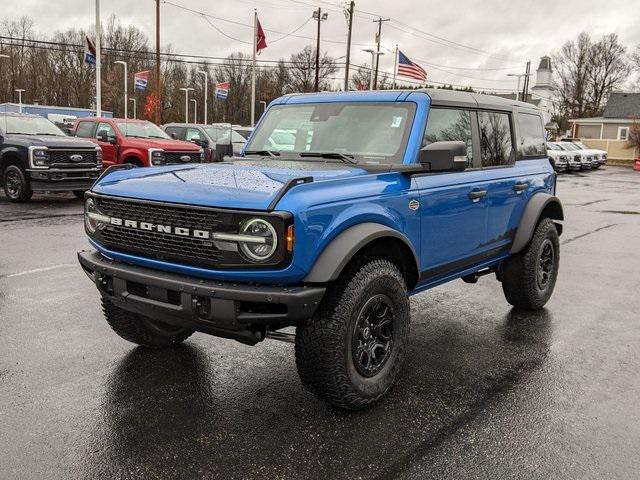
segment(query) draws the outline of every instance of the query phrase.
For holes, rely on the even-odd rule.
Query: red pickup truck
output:
[[[78,119],[73,126],[71,133],[77,137],[85,138],[100,146],[102,150],[103,164],[105,168],[115,164],[132,164],[140,167],[199,162],[203,161],[204,153],[202,148],[190,142],[174,140],[153,123],[143,120],[112,118],[100,118],[93,117]]]

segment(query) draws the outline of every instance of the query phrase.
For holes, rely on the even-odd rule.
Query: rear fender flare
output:
[[[564,220],[564,216],[561,202],[557,197],[544,192],[540,192],[533,195],[526,205],[513,241],[510,253],[513,254],[517,253],[524,249],[531,239],[535,229],[543,213],[546,217],[560,221]],[[560,235],[562,231],[561,225],[557,226]]]

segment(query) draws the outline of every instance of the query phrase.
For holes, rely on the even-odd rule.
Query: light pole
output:
[[[182,87],[179,89],[185,92],[185,124],[188,123],[188,118],[189,98],[189,91],[193,91],[193,88],[187,87]]]
[[[193,102],[194,104],[193,120],[194,124],[197,124],[197,100],[193,98],[189,100],[191,101],[189,102]]]
[[[128,118],[128,81],[127,83],[128,75],[128,69],[127,62],[123,61],[116,61],[113,63],[123,65],[124,69],[124,119]]]
[[[130,98],[129,101],[133,102],[133,118],[136,119],[137,119],[137,103],[135,98]]]
[[[509,73],[511,74],[507,74],[507,76],[512,77],[517,77],[518,79],[516,100],[520,100],[520,86],[521,78],[531,76],[531,74],[513,74]]]
[[[22,93],[25,92],[25,89],[16,89],[14,90],[18,93],[19,99],[19,113],[22,113]]]
[[[204,125],[208,124],[208,117],[207,113],[208,103],[208,75],[207,71],[199,70],[196,72],[204,76]]]
[[[363,51],[371,54],[372,58],[372,64],[370,78],[370,85],[369,90],[373,90],[374,86],[374,73],[375,67],[377,64],[377,60],[380,55],[384,55],[384,52],[382,52],[378,50],[377,51],[372,49],[363,49]]]
[[[266,110],[267,105],[266,101],[259,101],[260,105],[263,106],[262,114],[263,112],[263,115]]]
[[[102,117],[101,103],[102,99],[101,86],[101,35],[100,8],[100,0],[95,0],[95,38],[96,60],[95,68],[96,76],[96,117]]]
[[[9,59],[11,57],[8,55],[4,54],[0,54],[0,59],[5,58]]]
[[[320,29],[321,21],[326,21],[328,17],[328,13],[322,13],[321,8],[319,8],[313,12],[313,19],[317,20],[317,33],[316,56],[316,61],[315,59],[316,67],[314,89],[315,93],[319,91],[319,81],[320,59]]]

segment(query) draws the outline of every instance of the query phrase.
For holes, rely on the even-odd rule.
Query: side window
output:
[[[499,166],[506,166],[514,164],[515,160],[515,152],[513,146],[511,127],[509,114],[493,112],[478,112],[479,132],[480,137],[481,157],[483,167]]]
[[[467,167],[473,167],[473,144],[472,139],[471,116],[470,112],[466,110],[449,109],[439,108],[431,108],[428,115],[427,127],[426,127],[422,145],[426,146],[432,143],[440,141],[463,141],[467,146]]]
[[[98,124],[95,134],[95,135],[97,139],[97,136],[101,131],[106,130],[109,138],[115,138],[116,136],[115,132],[113,128],[109,123],[102,122]]]
[[[520,157],[524,157],[541,156],[545,154],[545,141],[542,120],[540,116],[533,114],[527,114],[521,113],[517,115],[519,132],[519,149]]]
[[[167,134],[173,138],[181,140],[183,139],[183,135],[184,129],[180,127],[167,127],[165,131]]]
[[[93,128],[94,124],[93,122],[83,121],[84,122],[79,122],[78,126],[76,130],[76,135],[77,137],[86,138],[91,138],[93,135]]]
[[[188,141],[198,140],[202,140],[202,136],[199,130],[195,128],[188,128],[187,127],[185,140]]]

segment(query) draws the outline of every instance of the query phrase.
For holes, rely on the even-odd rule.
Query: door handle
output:
[[[513,186],[513,190],[517,193],[520,193],[524,191],[528,188],[529,184],[527,183],[518,183]]]
[[[468,194],[468,198],[472,199],[474,202],[487,195],[487,190],[473,190]]]

